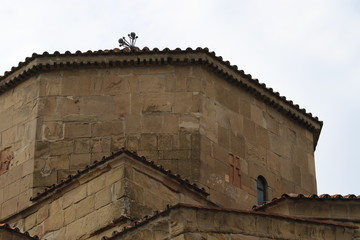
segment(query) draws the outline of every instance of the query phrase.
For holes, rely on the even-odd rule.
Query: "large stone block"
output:
[[[203,91],[202,86],[200,75],[202,74],[198,74],[198,77],[192,76],[186,77],[186,90],[192,92],[198,92]]]
[[[117,95],[113,96],[115,114],[117,114],[119,118],[120,118],[131,112],[131,94],[120,94],[122,95]]]
[[[41,116],[47,116],[53,119],[60,119],[57,116],[58,97],[57,96],[54,96],[50,97],[45,97],[39,98],[38,105],[38,114]],[[60,99],[60,105],[63,106],[64,102],[63,103]]]
[[[84,153],[86,154],[71,154],[70,157],[69,164],[69,168],[67,169],[73,170],[77,170],[85,168],[88,164],[89,166],[91,162],[90,154],[88,153]]]
[[[165,77],[164,75],[154,74],[151,74],[147,75],[140,75],[138,76],[139,82],[139,88],[140,92],[149,92],[160,93],[165,91]]]
[[[246,153],[246,144],[245,140],[243,136],[235,136],[235,135],[231,133],[230,136],[230,149],[232,153],[240,157],[245,157]]]
[[[137,77],[130,75],[125,76],[123,75],[119,75],[111,74],[111,73],[106,76],[104,76],[102,80],[103,82],[102,89],[101,93],[104,95],[116,95],[130,92],[130,80],[131,80]]]
[[[142,113],[161,112],[168,112],[172,111],[173,106],[174,102],[174,95],[170,93],[146,93],[142,95],[143,104],[142,105]]]
[[[78,139],[75,139],[74,142],[74,153],[88,153],[90,150],[90,140],[87,138],[82,138]]]
[[[110,151],[113,152],[120,150],[121,148],[125,148],[126,146],[126,137],[124,136],[112,136],[111,139],[111,146]]]
[[[63,199],[62,197],[63,203],[63,205],[62,205],[64,209],[71,205],[76,203],[87,197],[87,188],[86,184],[78,186],[78,187],[71,191],[71,195],[70,193],[64,195]]]
[[[123,133],[124,131],[124,126],[123,121],[112,121],[110,122],[103,122],[93,123],[91,126],[91,136],[94,137],[109,136],[114,135],[118,135]]]
[[[65,140],[61,141],[51,142],[49,145],[50,149],[50,154],[54,156],[59,155],[70,154],[73,152],[74,146],[73,140]]]
[[[130,133],[141,133],[141,119],[142,119],[141,115],[133,114],[129,115],[127,115],[125,119],[125,125],[124,129],[125,133],[129,134]]]
[[[83,97],[81,101],[80,102],[80,112],[81,114],[90,115],[94,114],[99,118],[101,119],[103,117],[102,114],[106,114],[113,113],[115,109],[114,108],[114,99],[110,96],[86,96],[88,97]]]
[[[75,215],[76,219],[78,219],[92,212],[94,209],[95,200],[94,195],[89,195],[91,196],[88,196],[79,202],[75,205]]]
[[[280,160],[281,157],[278,155],[270,151],[267,151],[266,155],[267,165],[268,169],[273,172],[279,174],[280,172],[280,165],[281,161],[286,161],[284,160]]]
[[[92,154],[95,153],[108,153],[110,152],[111,142],[111,138],[109,137],[104,137],[102,138],[92,138],[90,141],[90,151]]]
[[[2,219],[9,216],[10,215],[16,213],[16,212],[18,209],[18,196],[16,196],[6,201],[1,204],[1,217]]]
[[[69,240],[73,240],[77,239],[86,233],[83,231],[79,231],[79,229],[84,229],[84,218],[81,218],[73,222],[66,226],[66,228],[65,239]]]
[[[76,215],[75,208],[76,210],[76,205],[70,205],[69,207],[65,208],[64,213],[64,224],[67,225],[75,221],[76,219]]]
[[[159,136],[158,137],[158,150],[169,150],[173,149],[173,136],[171,135],[161,135]]]
[[[174,105],[173,112],[186,113],[194,112],[193,111],[194,106],[193,103],[193,93],[191,92],[176,92],[174,98]]]
[[[179,129],[179,117],[175,114],[164,114],[163,117],[163,124],[161,129],[160,129],[162,133],[171,133],[175,134],[178,133]]]
[[[60,73],[56,74],[52,73],[43,73],[40,78],[39,95],[42,96],[56,96],[61,95],[62,81],[62,74]]]
[[[245,118],[244,118],[243,122],[244,126],[243,124],[244,129],[243,130],[243,134],[247,141],[254,143],[256,142],[256,138],[255,123],[249,119]]]
[[[279,158],[280,166],[280,173],[283,178],[285,178],[290,181],[293,181],[293,173],[292,169],[293,165],[291,161],[291,160],[283,158]]]
[[[98,209],[112,202],[113,197],[112,199],[113,194],[110,187],[106,187],[99,191],[94,195],[94,208],[97,209]]]
[[[279,134],[280,132],[280,125],[279,118],[276,118],[272,112],[265,112],[264,115],[266,123],[266,129],[267,129],[273,133],[275,134]]]
[[[146,114],[148,115],[143,115],[141,123],[142,129],[142,133],[155,133],[161,131],[163,124],[163,119],[161,115],[157,114]]]
[[[266,149],[260,146],[251,144],[252,143],[247,143],[246,146],[246,153],[245,158],[249,161],[254,162],[260,166],[266,168],[267,163],[266,158],[267,157],[266,152],[267,154]]]
[[[86,96],[90,94],[91,88],[91,82],[89,78],[85,75],[80,74],[85,72],[81,71],[78,71],[77,73],[73,72],[73,73],[68,72],[66,73],[66,77],[64,76],[61,80],[61,94],[67,96]]]
[[[140,150],[157,150],[157,135],[155,134],[141,134],[140,143]]]
[[[65,126],[65,138],[70,139],[76,138],[89,137],[92,135],[91,128],[90,124],[86,123],[75,123],[69,122],[64,124]]]
[[[131,93],[131,105],[130,110],[131,108],[131,114],[141,114],[142,112],[142,94],[138,92],[133,92],[135,93]]]
[[[239,109],[239,100],[234,91],[229,89],[222,86],[218,86],[216,89],[216,97],[215,99],[225,108],[234,112],[238,113]]]
[[[81,98],[69,96],[67,97],[57,97],[56,101],[57,103],[57,108],[55,108],[56,113],[53,115],[57,116],[55,115],[59,116],[58,119],[65,116],[77,114],[80,114],[80,110],[84,101],[82,98]],[[54,101],[53,99],[48,97],[45,99],[47,99]],[[54,116],[49,116],[52,117]]]
[[[127,149],[135,151],[140,149],[140,136],[128,136],[126,140],[126,147]]]
[[[35,146],[35,150],[34,157],[38,158],[44,156],[44,155],[48,155],[50,150],[50,142],[38,141],[36,141]]]
[[[44,122],[42,128],[42,139],[45,140],[60,140],[64,138],[64,126],[62,122]]]
[[[266,122],[264,116],[264,110],[255,105],[251,105],[250,109],[251,113],[251,120],[257,124],[258,125],[262,127],[266,127]]]
[[[268,149],[269,147],[269,137],[268,130],[258,125],[255,126],[256,136],[256,143],[261,146]]]

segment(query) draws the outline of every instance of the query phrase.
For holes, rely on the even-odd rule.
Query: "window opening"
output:
[[[267,200],[267,183],[264,177],[260,176],[257,179],[257,190],[258,200],[258,204],[261,205]]]

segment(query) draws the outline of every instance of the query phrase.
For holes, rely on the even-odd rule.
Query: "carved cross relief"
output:
[[[14,158],[14,155],[12,151],[11,152],[11,147],[8,147],[0,151],[0,175],[1,175],[8,171],[11,160]]]
[[[229,154],[229,158],[230,172],[229,182],[233,184],[235,186],[240,188],[241,187],[241,183],[240,166],[240,161],[239,157],[235,156],[231,154]]]

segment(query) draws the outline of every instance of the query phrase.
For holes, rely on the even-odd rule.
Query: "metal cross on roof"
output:
[[[129,41],[126,40],[125,37],[119,39],[119,41],[118,41],[120,45],[120,47],[124,46],[126,47],[133,48],[135,47],[136,39],[139,37],[137,36],[136,36],[135,32],[131,32],[129,35],[128,33]]]

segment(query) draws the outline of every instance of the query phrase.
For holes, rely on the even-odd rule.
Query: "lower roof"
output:
[[[171,211],[178,209],[185,209],[202,210],[215,212],[220,213],[231,213],[257,216],[264,217],[268,217],[280,219],[287,221],[292,221],[300,223],[306,223],[319,225],[341,227],[351,229],[357,229],[358,227],[353,225],[333,222],[329,221],[317,220],[298,217],[294,217],[286,215],[272,213],[249,211],[230,209],[215,207],[210,207],[179,203],[179,204],[173,206],[169,206],[163,210],[154,212],[154,214],[150,216],[145,216],[141,219],[137,221],[131,226],[124,227],[122,231],[114,231],[111,236],[107,237],[107,236],[102,237],[101,240],[114,240],[129,232],[133,231],[144,225],[148,224],[160,217],[164,216],[169,215]]]
[[[261,205],[257,205],[253,206],[253,211],[263,210],[271,206],[277,205],[278,204],[288,199],[295,200],[317,200],[328,201],[339,200],[344,201],[355,200],[360,202],[360,194],[359,196],[353,195],[355,194],[341,195],[338,194],[334,195],[325,194],[319,195],[314,194],[308,195],[292,193],[288,193],[290,194],[284,194],[280,197],[276,198],[273,198],[272,200]]]

